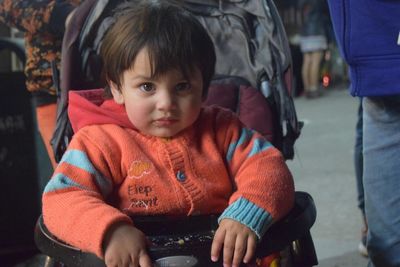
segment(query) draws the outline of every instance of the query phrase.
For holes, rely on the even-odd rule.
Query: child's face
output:
[[[114,83],[110,83],[112,95],[115,101],[119,104],[124,104],[128,116],[133,125],[141,132],[150,135],[160,137],[172,137],[195,122],[199,114],[202,103],[202,92],[203,84],[201,72],[196,68],[194,72],[190,75],[189,80],[184,78],[184,76],[179,70],[172,69],[157,77],[151,78],[151,67],[147,51],[145,48],[139,52],[131,69],[126,70],[123,74],[122,85],[119,91]]]

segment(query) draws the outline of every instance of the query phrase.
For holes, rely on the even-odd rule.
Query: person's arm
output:
[[[211,250],[212,260],[216,261],[219,257],[220,251],[223,250],[223,258],[224,264],[238,266],[242,261],[248,263],[254,254],[257,240],[261,238],[269,227],[289,212],[294,203],[294,181],[281,153],[259,134],[243,126],[236,118],[232,117],[230,122],[220,120],[219,124],[222,128],[227,126],[227,130],[222,132],[221,136],[226,136],[222,146],[226,148],[225,155],[228,167],[231,174],[235,189],[229,200],[229,205],[219,218],[220,225],[216,232]]]
[[[96,145],[107,137],[93,132],[87,133],[84,128],[75,134],[67,150],[61,160],[48,184],[45,188],[42,200],[43,204],[43,213],[44,223],[52,233],[60,239],[83,250],[93,253],[102,258],[104,257],[104,241],[108,231],[116,224],[122,223],[132,225],[131,219],[119,210],[106,202],[117,185],[121,183],[122,177],[119,166],[120,160],[119,155]]]
[[[42,1],[20,0],[0,0],[0,21],[6,24],[7,26],[15,28],[23,32],[28,32],[32,34],[40,32],[48,32],[54,35],[63,35],[65,28],[65,21],[69,14],[75,7],[74,5],[67,1],[58,1],[54,0]]]
[[[221,216],[220,220],[223,218],[230,218],[240,221],[255,231],[259,239],[271,225],[280,219],[289,212],[294,203],[294,182],[291,174],[280,151],[273,147],[274,146],[258,133],[245,127],[236,117],[232,117],[227,130],[225,142],[227,163],[234,181],[236,189],[230,198],[228,207]],[[257,222],[251,219],[257,214]]]

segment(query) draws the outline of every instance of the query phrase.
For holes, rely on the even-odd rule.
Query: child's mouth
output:
[[[155,120],[155,124],[158,126],[170,126],[178,122],[178,119],[173,118],[169,118],[165,117],[167,118],[162,118]]]

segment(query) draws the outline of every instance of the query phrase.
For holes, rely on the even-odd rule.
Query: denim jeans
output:
[[[380,267],[389,267],[400,266],[400,95],[377,97],[363,97],[363,143],[364,165],[364,174],[363,178],[365,197],[365,208],[368,225],[369,227],[367,240],[367,244],[370,260],[369,266]]]
[[[363,175],[363,119],[362,112],[363,114],[362,103],[362,98],[360,98],[356,127],[356,133],[354,149],[354,164],[356,180],[357,190],[357,199],[358,205],[363,215],[365,215],[364,202],[364,189],[362,177]]]

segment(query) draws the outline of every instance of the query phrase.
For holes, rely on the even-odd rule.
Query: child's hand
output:
[[[220,223],[218,228],[215,234],[211,250],[211,258],[214,262],[218,261],[221,249],[223,246],[223,261],[224,267],[231,267],[229,266],[238,267],[241,263],[243,259],[243,263],[249,263],[253,256],[255,252],[257,241],[257,237],[255,233],[250,229],[244,225],[234,220],[228,219],[223,219]]]
[[[119,224],[114,227],[107,233],[104,244],[105,252],[105,256],[104,256],[107,267],[135,267],[139,266],[144,267],[151,267],[152,263],[150,258],[147,253],[146,246],[146,238],[144,234],[138,229],[128,224]]]

